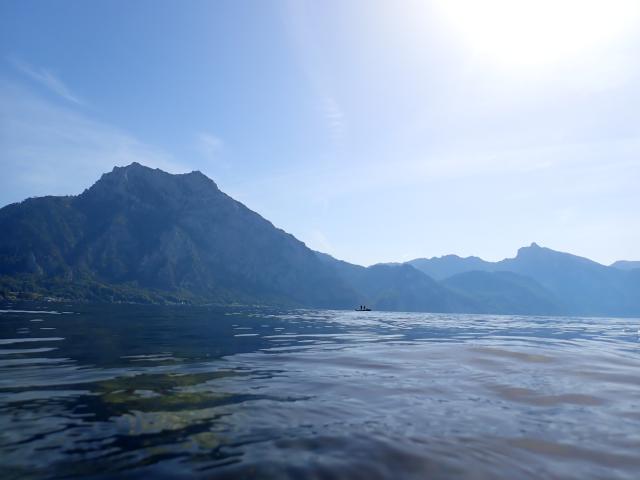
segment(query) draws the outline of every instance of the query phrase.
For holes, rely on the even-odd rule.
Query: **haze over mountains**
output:
[[[475,257],[461,258],[453,255],[437,258],[411,260],[410,264],[454,289],[476,297],[480,296],[487,302],[494,302],[494,308],[506,308],[515,314],[517,309],[522,313],[534,313],[536,307],[542,313],[554,309],[559,313],[581,315],[636,315],[640,306],[640,269],[623,269],[605,266],[585,258],[541,247],[534,243],[519,250],[516,257],[496,262],[488,262]],[[515,298],[521,299],[514,303]]]
[[[622,261],[617,261],[610,265],[612,266],[612,267],[624,270],[628,270],[639,269],[640,267],[640,261],[630,261],[620,260]]]
[[[461,258],[453,255],[428,259],[418,259],[402,264],[379,264],[367,268],[341,261],[310,249],[306,245],[219,190],[214,182],[199,172],[173,175],[134,163],[103,175],[93,186],[78,196],[32,198],[0,209],[0,298],[34,298],[42,296],[94,301],[189,302],[200,303],[261,303],[330,308],[352,308],[363,303],[380,310],[533,314],[600,315],[640,316],[640,270],[638,262],[620,262],[608,267],[580,257],[533,245],[520,249],[515,258],[490,263],[476,257]]]

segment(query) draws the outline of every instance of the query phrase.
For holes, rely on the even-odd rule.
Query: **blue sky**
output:
[[[27,1],[4,1],[0,5],[0,205],[46,194],[77,194],[114,166],[137,162],[175,172],[202,170],[230,194],[312,247],[349,261],[365,264],[447,254],[476,255],[492,260],[514,255],[518,247],[534,242],[609,263],[617,259],[640,259],[640,15],[634,1],[525,0],[354,1]]]

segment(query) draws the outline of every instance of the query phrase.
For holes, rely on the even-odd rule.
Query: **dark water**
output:
[[[4,307],[0,314],[0,478],[328,478],[453,478],[476,479],[571,478],[640,479],[640,320],[485,316],[360,312],[136,307],[36,306]]]

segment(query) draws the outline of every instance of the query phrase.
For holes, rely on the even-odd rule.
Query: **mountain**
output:
[[[518,314],[541,315],[555,315],[564,313],[564,309],[560,300],[534,280],[528,277],[505,271],[490,272],[474,270],[454,275],[443,281],[443,285],[460,294],[476,300],[478,313]]]
[[[475,257],[462,258],[454,256],[426,259],[418,259],[408,262],[421,270],[443,280],[443,284],[461,293],[465,293],[485,303],[485,307],[492,305],[494,310],[500,310],[494,300],[510,306],[509,310],[515,313],[518,302],[514,303],[516,293],[522,287],[521,280],[527,278],[550,295],[549,299],[558,311],[574,315],[640,315],[640,290],[633,272],[605,266],[591,260],[567,253],[556,251],[533,243],[529,246],[519,249],[516,257],[494,262],[488,262]],[[510,272],[516,274],[520,277],[502,277],[499,283],[487,273]],[[456,278],[459,273],[484,272],[484,275],[475,274],[471,276]],[[491,289],[492,300],[484,295],[487,288]],[[531,303],[524,298],[518,296],[523,303]],[[540,305],[552,306],[540,300]],[[527,309],[532,314],[534,309]]]
[[[622,270],[627,270],[640,269],[640,261],[633,261],[619,260],[621,261],[617,261],[610,265],[611,267],[616,268]]]
[[[457,312],[469,312],[478,311],[478,306],[472,299],[446,288],[428,276],[408,264],[395,264],[389,263],[373,265],[367,268],[337,260],[326,254],[318,253],[319,257],[333,265],[341,279],[347,284],[352,286],[359,293],[357,305],[364,304],[379,310],[404,311]]]
[[[515,258],[498,261],[497,269],[515,272],[532,278],[560,298],[566,311],[579,315],[627,315],[640,307],[640,295],[636,298],[632,298],[627,273],[600,264],[585,258],[539,246],[534,243],[529,247],[520,248]]]
[[[176,298],[224,301],[253,301],[302,304],[312,306],[351,306],[354,292],[342,283],[331,267],[318,260],[316,254],[299,241],[219,190],[215,183],[199,172],[180,175],[173,175],[134,163],[106,174],[94,185],[77,197],[41,197],[8,206],[0,210],[0,231],[12,233],[0,237],[0,274],[7,276],[32,275],[36,280],[76,285],[80,295],[99,298],[108,292],[93,291],[107,288],[117,299],[121,290],[134,291],[141,289],[162,296],[167,293]]]
[[[463,310],[468,301],[448,291],[422,273],[409,266],[364,268],[321,255],[219,190],[214,182],[199,172],[173,175],[134,163],[126,167],[116,168],[79,196],[34,198],[0,209],[0,231],[10,233],[0,236],[0,286],[8,298],[12,290],[86,300],[135,301],[163,301],[264,303],[350,309],[363,303],[376,308],[441,311]]]
[[[493,264],[474,256],[462,258],[456,255],[447,255],[440,257],[433,257],[429,259],[421,258],[412,260],[406,263],[421,271],[436,280],[442,280],[457,274],[472,271],[489,271],[493,270]]]
[[[327,308],[352,308],[364,304],[378,310],[451,312],[595,315],[640,315],[640,270],[605,266],[584,258],[534,245],[520,249],[516,257],[492,263],[476,257],[461,258],[454,255],[395,264],[379,264],[364,268],[309,249],[305,244],[219,190],[216,184],[200,172],[174,175],[134,163],[126,167],[116,167],[78,196],[32,198],[0,209],[0,299],[56,297],[69,300],[109,301],[267,304]]]

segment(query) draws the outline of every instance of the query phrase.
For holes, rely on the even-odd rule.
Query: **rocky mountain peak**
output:
[[[145,203],[153,203],[158,202],[162,204],[178,202],[185,198],[205,200],[222,195],[215,182],[199,171],[181,174],[171,174],[158,169],[154,169],[135,162],[123,167],[115,167],[111,172],[103,174],[98,181],[81,195],[84,200],[103,201],[115,201],[127,199]]]

